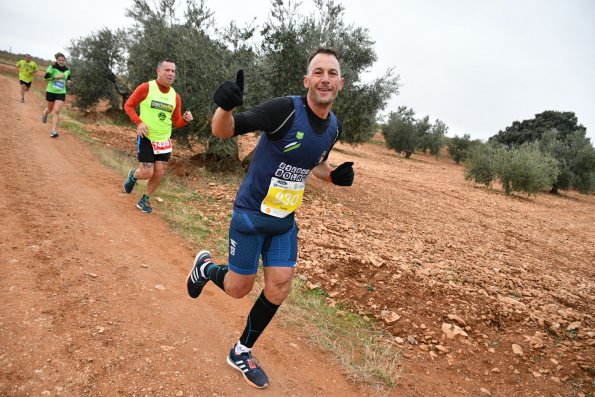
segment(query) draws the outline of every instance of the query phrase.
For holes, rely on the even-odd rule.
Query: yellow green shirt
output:
[[[19,79],[23,81],[28,83],[32,82],[35,72],[38,71],[38,65],[33,61],[28,62],[24,60],[20,60],[16,65],[19,70]]]
[[[140,104],[140,118],[148,127],[148,133],[147,138],[153,142],[162,142],[167,140],[171,137],[172,129],[172,116],[176,106],[176,92],[171,86],[168,93],[162,93],[154,80],[148,82],[149,86],[149,91],[147,96]]]

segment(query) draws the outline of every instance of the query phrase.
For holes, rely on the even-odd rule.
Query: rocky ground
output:
[[[464,181],[462,167],[443,157],[438,159],[418,153],[408,160],[385,148],[378,134],[374,143],[357,146],[339,145],[330,160],[336,165],[349,160],[355,162],[356,182],[352,188],[339,188],[311,179],[304,203],[299,213],[301,251],[298,274],[312,288],[322,288],[330,305],[343,304],[359,314],[382,321],[407,359],[415,361],[430,374],[435,371],[460,375],[451,387],[462,394],[475,387],[487,394],[507,396],[570,395],[588,395],[593,392],[594,356],[595,197],[566,192],[558,196],[543,194],[529,197],[522,195],[505,196],[497,187],[491,189]],[[211,184],[207,190],[224,213],[234,196],[235,186]],[[183,150],[171,166],[178,175],[190,174],[194,152]],[[121,129],[107,126],[94,126],[94,136],[118,146]],[[256,137],[241,138],[242,156],[252,148]],[[440,386],[445,379],[437,376],[425,381]],[[416,380],[404,376],[403,382],[414,389]]]

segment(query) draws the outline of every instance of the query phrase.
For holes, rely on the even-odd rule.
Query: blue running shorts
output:
[[[243,275],[252,275],[257,273],[260,257],[262,257],[263,266],[296,267],[298,243],[297,242],[298,228],[293,214],[283,218],[278,218],[264,214],[259,214],[234,210],[229,229],[228,265],[230,270]]]

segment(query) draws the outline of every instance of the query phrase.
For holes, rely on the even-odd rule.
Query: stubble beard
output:
[[[324,98],[320,95],[318,91],[314,90],[313,89],[313,93],[312,97],[315,103],[318,105],[328,106],[333,104],[336,98],[336,94],[334,93],[330,93],[330,95]]]

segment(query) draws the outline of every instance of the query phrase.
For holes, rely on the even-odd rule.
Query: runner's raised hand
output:
[[[225,81],[218,86],[213,96],[214,102],[220,107],[226,111],[230,111],[234,108],[243,104],[244,77],[244,73],[243,69],[239,69],[236,76],[236,80],[234,81],[229,80]]]

